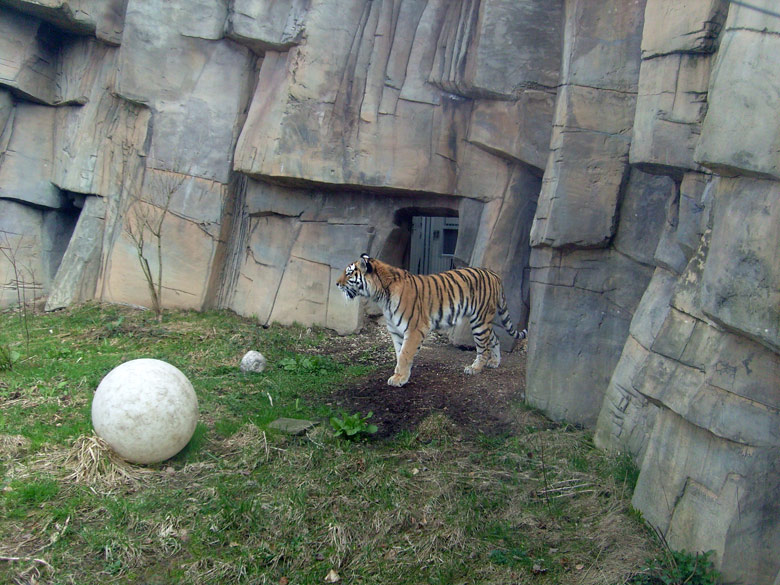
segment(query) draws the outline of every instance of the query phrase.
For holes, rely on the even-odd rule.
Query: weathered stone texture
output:
[[[771,6],[731,7],[723,36],[719,34],[728,6],[723,2],[647,1],[640,67],[620,69],[639,76],[635,111],[605,108],[599,83],[589,83],[586,91],[570,92],[566,83],[577,75],[566,69],[572,63],[596,81],[605,62],[595,50],[574,58],[578,44],[589,38],[588,31],[566,32],[572,47],[564,57],[551,146],[533,231],[531,310],[527,398],[554,417],[592,424],[597,418],[595,440],[602,448],[628,449],[642,466],[633,503],[675,548],[716,551],[715,558],[727,581],[772,583],[778,576],[778,561],[771,551],[780,545],[780,525],[776,511],[765,514],[778,484],[777,470],[779,402],[777,260],[779,219],[776,213],[777,181],[746,178],[724,179],[709,172],[776,177],[776,117],[767,110],[778,94],[772,86],[777,74],[768,53],[777,36]],[[616,325],[622,322],[603,308],[604,287],[577,287],[584,267],[575,261],[591,246],[607,247],[590,272],[597,274],[611,264],[613,250],[655,271],[653,279],[635,278],[637,305],[623,304],[629,323],[605,328],[594,316],[606,313]],[[567,4],[567,22],[593,23],[601,7]],[[603,148],[618,136],[630,141],[628,182],[618,179],[625,150]],[[564,248],[558,263],[541,262],[544,246]],[[601,179],[588,183],[588,173],[604,172],[603,152],[615,166]],[[581,133],[605,130],[604,141],[589,146]],[[612,363],[602,357],[609,339],[621,356]],[[598,95],[593,113],[587,110],[587,91]],[[629,117],[627,133],[609,125]],[[614,269],[626,275],[637,268],[622,266]],[[749,564],[739,564],[740,555],[751,555]],[[660,175],[653,179],[638,169]]]
[[[671,195],[670,185],[662,180],[656,182],[637,171],[631,174],[628,159],[636,99],[644,5],[636,2],[621,2],[619,7],[570,1],[565,7],[565,49],[548,160],[530,237],[534,249],[531,256],[531,307],[527,399],[554,417],[592,426],[598,417],[604,393],[625,341],[633,312],[652,274],[646,248],[654,249],[661,230],[646,230],[646,241],[640,235],[645,214],[656,217],[663,214],[665,199]],[[611,247],[621,221],[625,221],[619,239],[623,254]],[[624,218],[620,213],[622,193],[629,183],[633,186],[627,191]],[[571,337],[579,340],[576,344],[566,343]],[[648,190],[654,194],[648,198],[642,195]]]
[[[48,208],[60,208],[64,202],[59,189],[52,183],[53,165],[53,138],[56,110],[51,107],[24,102],[16,105],[8,122],[9,139],[6,149],[2,156],[2,164],[0,168],[0,198],[13,199]]]
[[[114,79],[117,62],[117,50],[84,38],[73,45],[72,50],[64,54],[63,60],[67,74],[62,74],[63,87],[73,87],[73,101],[85,105],[70,105],[57,108],[54,123],[56,133],[52,181],[62,189],[79,193],[118,197],[125,191],[137,188],[149,137],[151,133],[151,111],[147,108],[117,97],[114,93]]]
[[[283,1],[265,0],[234,0],[228,4],[228,14],[226,32],[228,37],[257,51],[275,50],[282,51],[299,42],[304,31],[310,0],[287,0]]]
[[[655,419],[657,408],[648,398],[639,392],[640,376],[650,355],[650,349],[670,310],[669,303],[676,284],[676,275],[658,267],[653,275],[635,312],[629,328],[630,333],[608,385],[597,423],[594,440],[601,448],[616,448],[626,449],[636,457],[638,461],[642,460]]]
[[[58,28],[79,35],[95,35],[98,39],[111,44],[118,44],[121,38],[124,13],[128,0],[2,0],[5,4],[54,25]]]
[[[231,156],[238,134],[237,128],[245,106],[253,64],[249,50],[230,42],[212,42],[221,37],[226,15],[222,2],[202,0],[197,11],[187,2],[131,2],[128,7],[122,44],[119,50],[117,93],[128,100],[145,104],[152,110],[154,129],[149,146],[150,166],[228,183],[231,167]]]
[[[58,266],[68,244],[74,221],[72,216],[53,209],[33,207],[17,201],[0,198],[0,288],[0,301],[3,306],[15,305],[19,302],[28,303],[39,300],[46,295]]]
[[[246,254],[243,260],[235,286],[231,292],[235,298],[229,305],[240,314],[255,317],[261,322],[267,322],[275,303],[279,284],[286,268],[290,250],[297,232],[293,228],[294,220],[272,215],[266,215],[250,219]]]
[[[163,286],[162,295],[165,306],[178,308],[199,309],[204,306],[208,281],[204,279],[211,272],[217,244],[211,237],[204,237],[199,224],[168,214],[163,225]],[[107,258],[102,281],[99,285],[105,300],[144,306],[149,304],[148,290],[139,263],[135,246],[126,229],[123,229],[113,242]],[[156,240],[147,235],[146,254],[153,274],[157,275]],[[141,200],[135,200],[128,211],[127,221],[132,221],[133,213],[139,210],[145,210],[149,204]]]
[[[0,88],[0,148],[4,153],[7,148],[7,140],[10,138],[11,126],[8,122],[13,112],[14,103],[9,91]]]
[[[696,550],[714,550],[725,579],[748,583],[773,583],[780,566],[776,553],[780,512],[776,495],[780,485],[780,471],[777,466],[780,454],[777,447],[750,447],[717,437],[706,430],[691,424],[670,410],[660,409],[641,470],[633,501],[648,522],[665,533],[670,546],[677,549],[691,547]]]
[[[708,101],[709,105],[702,129],[702,134],[695,153],[695,160],[701,164],[724,174],[755,174],[780,178],[780,120],[777,115],[777,97],[780,93],[780,72],[775,59],[780,49],[780,17],[774,0],[761,0],[748,6],[731,5],[713,69]]]
[[[780,352],[780,264],[777,259],[780,248],[780,182],[741,178],[737,179],[721,179],[715,197],[712,239],[702,278],[701,297],[701,308],[706,315],[725,326],[755,340],[776,352]]]
[[[465,63],[470,59],[480,62],[480,51],[464,51],[471,36],[481,39],[486,51],[497,41],[494,34],[511,35],[512,44],[502,43],[508,50],[526,54],[539,50],[538,39],[545,39],[545,46],[552,46],[558,31],[548,13],[526,2],[514,8],[491,1],[462,11],[459,2],[403,3],[398,10],[391,10],[392,4],[355,1],[339,3],[339,11],[331,10],[328,2],[313,3],[306,18],[306,43],[290,48],[289,52],[266,52],[250,110],[236,149],[236,169],[251,175],[300,179],[321,183],[367,186],[449,194],[457,193],[458,165],[462,159],[460,142],[466,138],[471,102],[464,98],[485,95],[515,96],[523,87],[550,80],[514,79],[516,52],[491,60],[492,70]],[[550,100],[529,98],[519,107],[508,106],[501,114],[508,123],[525,125],[530,113],[549,111]],[[506,10],[533,10],[547,24],[530,35],[506,24]],[[483,199],[501,196],[486,185],[473,182],[468,196]],[[531,164],[540,165],[540,157],[531,148],[509,154],[532,158]],[[550,69],[557,69],[555,53],[544,58]],[[474,143],[485,143],[486,137],[477,135],[475,126]],[[544,129],[536,132],[544,143]]]
[[[673,180],[667,176],[647,174],[633,168],[628,182],[624,189],[623,198],[619,210],[620,221],[618,225],[613,244],[615,249],[639,263],[650,266],[654,265],[654,253],[664,232],[667,206],[670,202],[675,200],[677,189]]]
[[[56,54],[59,43],[56,36],[49,29],[46,24],[37,19],[6,8],[0,5],[0,54],[4,56],[0,62],[0,84],[11,88],[30,99],[45,103],[53,103],[56,98],[55,80],[56,76]]]
[[[756,525],[749,530],[740,509],[757,501],[744,495],[757,490],[761,495],[777,488],[778,475],[764,467],[780,446],[777,418],[780,413],[780,356],[767,340],[768,324],[777,323],[777,285],[771,283],[774,268],[762,276],[737,274],[747,255],[754,259],[764,253],[764,244],[776,251],[777,220],[772,217],[771,205],[776,199],[776,182],[751,179],[720,179],[703,188],[694,174],[685,188],[698,201],[686,224],[678,223],[674,238],[670,237],[659,248],[675,240],[679,255],[688,258],[687,267],[680,273],[658,268],[632,320],[629,339],[610,381],[596,427],[595,442],[605,448],[629,449],[643,465],[633,504],[677,547],[694,546],[699,550],[715,550],[722,572],[735,580],[770,583],[778,568],[763,538],[778,538],[778,516],[748,511]],[[729,300],[716,319],[713,298]],[[740,564],[739,555],[752,548],[750,566]],[[711,466],[703,467],[693,453],[714,458]],[[700,232],[699,248],[691,255],[688,244]],[[714,208],[712,229],[707,228],[710,208]],[[762,331],[743,331],[760,322]],[[722,329],[727,315],[733,332]],[[751,454],[744,460],[737,459],[737,453]],[[751,483],[761,475],[761,486]],[[747,261],[755,269],[761,262]],[[734,542],[737,533],[743,541]]]
[[[594,439],[601,447],[628,448],[641,462],[641,472],[633,502],[651,524],[660,529],[675,548],[693,546],[697,550],[715,550],[723,572],[737,579],[765,579],[777,572],[772,555],[763,538],[777,538],[777,515],[746,508],[758,492],[758,500],[777,489],[779,475],[765,464],[777,457],[780,436],[776,422],[780,400],[776,383],[780,374],[780,360],[776,354],[675,308],[675,295],[684,294],[673,273],[658,269],[631,324],[631,335],[609,385]],[[700,277],[695,258],[683,281],[682,289]],[[750,566],[740,564],[739,558],[754,546]],[[744,516],[751,515],[752,529]],[[736,533],[744,540],[734,542]]]
[[[500,0],[487,0],[480,2],[449,2],[439,38],[447,41],[441,43],[432,68],[430,80],[446,91],[469,97],[493,97],[501,99],[513,99],[522,88],[553,87],[557,85],[560,65],[562,2],[558,0],[542,3],[529,0],[506,2]]]
[[[21,301],[30,300],[32,294],[39,295],[42,285],[39,270],[34,270],[42,265],[42,249],[40,231],[42,223],[41,211],[14,201],[0,199],[0,300],[4,306],[15,305]],[[23,300],[20,295],[26,295]],[[33,272],[29,272],[32,266]]]
[[[640,58],[639,47],[641,43],[645,6],[645,2],[634,0],[619,0],[613,3],[599,3],[595,5],[587,0],[568,0],[565,5],[564,47],[569,47],[569,52],[563,54],[562,71],[562,81],[576,85],[618,91],[635,92]]]
[[[678,274],[682,273],[700,244],[703,234],[710,225],[713,186],[717,181],[709,181],[709,175],[692,172],[684,175],[679,190],[679,195],[668,201],[667,214],[662,234],[654,255],[654,263]]]
[[[711,60],[711,55],[672,54],[643,61],[641,67],[630,157],[630,162],[645,167],[660,167],[672,172],[676,169],[702,170],[694,160],[694,151],[697,145],[705,112]]]
[[[467,141],[488,152],[500,153],[504,156],[510,156],[531,166],[543,170],[547,164],[550,135],[555,99],[555,93],[549,91],[527,90],[521,93],[516,101],[508,103],[502,101],[482,100],[475,103],[470,117]]]
[[[620,191],[628,174],[628,156],[636,99],[639,53],[644,7],[642,3],[628,0],[616,6],[601,4],[596,7],[584,1],[567,3],[565,12],[567,49],[562,57],[561,86],[559,90],[549,156],[531,236],[532,245],[559,247],[602,247],[607,245],[614,234]]]
[[[566,420],[593,427],[599,414],[604,393],[626,339],[633,313],[652,275],[652,270],[637,263],[616,252],[599,250],[557,251],[546,248],[535,248],[531,257],[531,315],[528,329],[533,332],[528,343],[529,354],[527,399],[557,420]],[[567,342],[572,338],[579,340],[575,345]]]
[[[687,315],[672,311],[655,341],[650,355],[638,375],[642,379],[637,390],[644,396],[675,412],[691,423],[725,439],[754,446],[776,446],[780,440],[780,433],[773,422],[778,413],[778,398],[764,384],[775,379],[780,371],[777,359],[767,352],[732,341],[728,337],[706,329],[707,325]],[[683,356],[686,345],[701,345],[706,343],[714,351],[706,357],[693,354]],[[740,424],[744,420],[751,420],[751,425]]]
[[[646,4],[643,35],[641,48],[643,59],[674,53],[710,53],[716,50],[719,37],[728,9],[728,2],[724,0],[648,0]]]

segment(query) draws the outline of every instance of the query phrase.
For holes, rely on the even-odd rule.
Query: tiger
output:
[[[393,342],[396,356],[396,364],[393,375],[386,381],[389,386],[400,387],[409,381],[413,361],[424,339],[430,331],[454,326],[463,318],[468,317],[477,352],[476,359],[463,370],[468,374],[478,374],[486,366],[495,368],[499,366],[501,358],[499,341],[493,329],[493,320],[497,313],[505,330],[516,339],[527,338],[527,329],[518,332],[513,325],[507,307],[501,279],[495,272],[487,269],[470,267],[454,269],[431,275],[415,275],[363,253],[358,260],[348,265],[335,283],[350,301],[358,297],[366,297],[383,311],[387,327]]]

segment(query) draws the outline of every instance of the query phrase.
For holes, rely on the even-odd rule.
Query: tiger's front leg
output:
[[[398,353],[396,366],[394,373],[387,381],[388,385],[399,387],[407,383],[409,379],[414,358],[422,343],[424,335],[419,332],[407,332],[403,339],[403,343]]]
[[[398,361],[403,343],[404,338],[403,334],[394,330],[390,329],[390,333],[394,348],[397,362]]]

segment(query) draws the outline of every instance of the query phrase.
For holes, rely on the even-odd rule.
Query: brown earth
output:
[[[390,437],[402,431],[417,429],[420,422],[433,414],[441,413],[457,426],[457,431],[465,435],[477,434],[498,435],[510,432],[518,426],[532,421],[537,426],[542,418],[522,409],[525,387],[526,341],[518,342],[512,352],[502,351],[501,365],[497,368],[485,368],[481,374],[469,375],[462,370],[475,358],[475,349],[452,346],[445,335],[435,332],[428,336],[416,357],[409,382],[401,388],[388,386],[387,380],[393,373],[395,358],[390,337],[380,319],[369,321],[361,333],[346,337],[329,339],[318,351],[342,362],[351,361],[379,366],[374,372],[336,391],[330,404],[348,413],[373,413],[372,422],[379,427],[377,437]]]

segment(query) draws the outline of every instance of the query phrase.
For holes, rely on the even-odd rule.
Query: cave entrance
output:
[[[444,271],[463,264],[455,255],[460,225],[459,220],[457,202],[451,207],[435,204],[430,206],[404,207],[395,210],[393,218],[393,227],[385,238],[377,257],[381,260],[395,266],[402,267],[414,274],[429,274]]]
[[[45,269],[47,270],[47,277],[49,281],[53,281],[72,238],[85,201],[85,195],[67,191],[61,191],[61,198],[62,204],[60,208],[51,211],[47,213],[48,234],[48,241],[44,248],[47,252]]]
[[[458,217],[428,216],[417,215],[412,217],[410,245],[409,252],[409,271],[415,274],[429,274],[441,272],[455,267],[455,252],[458,234],[459,222]]]

